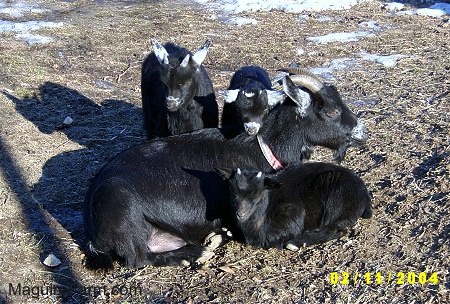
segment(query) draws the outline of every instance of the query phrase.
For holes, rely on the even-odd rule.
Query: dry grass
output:
[[[48,46],[29,46],[15,40],[11,34],[0,34],[0,88],[6,94],[0,94],[0,223],[0,291],[0,302],[80,303],[85,302],[136,302],[165,303],[170,302],[317,303],[444,303],[449,301],[449,193],[450,149],[449,145],[450,99],[448,23],[438,19],[415,16],[390,16],[377,1],[360,5],[351,11],[325,13],[339,19],[325,23],[317,22],[314,18],[325,14],[312,12],[309,20],[298,22],[297,15],[278,12],[258,12],[242,14],[259,20],[258,26],[230,26],[208,18],[209,14],[184,4],[170,5],[166,1],[143,4],[121,2],[104,5],[87,1],[68,2],[46,1],[57,13],[42,17],[67,23],[66,27],[39,31],[58,38]],[[111,272],[90,272],[82,264],[82,253],[78,246],[82,237],[81,205],[89,178],[111,157],[123,149],[144,140],[140,110],[140,66],[149,49],[149,37],[174,41],[195,51],[208,36],[214,42],[205,64],[217,90],[226,87],[233,71],[245,64],[263,65],[272,74],[279,68],[296,61],[307,67],[319,66],[339,57],[355,57],[360,50],[383,55],[402,53],[408,56],[391,69],[365,60],[351,71],[336,71],[336,85],[353,110],[364,120],[371,133],[367,147],[350,150],[344,165],[357,170],[373,193],[374,217],[368,221],[360,221],[347,237],[318,246],[304,248],[298,253],[281,250],[261,250],[233,242],[219,249],[210,264],[199,270],[173,267],[127,270],[118,266]],[[341,31],[357,30],[361,21],[376,20],[383,29],[377,36],[350,43],[312,44],[305,41],[307,37]],[[367,285],[361,276],[368,272],[395,275],[399,272],[438,272],[439,284],[399,284],[395,282]],[[29,296],[12,296],[8,294],[9,283],[31,286],[57,286],[62,295],[33,298]],[[356,283],[331,285],[329,277],[333,271],[359,275]],[[46,268],[40,261],[50,252],[62,259],[62,265],[55,269]],[[123,284],[130,289],[127,295],[112,295],[113,287]],[[67,115],[74,119],[73,125],[65,129],[58,128]],[[319,149],[315,159],[330,160],[330,152]],[[307,55],[297,55],[297,48],[304,48]],[[85,288],[99,286],[97,294]]]

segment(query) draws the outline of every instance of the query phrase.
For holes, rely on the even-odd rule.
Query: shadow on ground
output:
[[[16,109],[23,117],[30,121],[43,133],[63,132],[68,139],[54,148],[58,154],[46,161],[39,181],[29,189],[17,163],[0,137],[0,146],[3,156],[1,165],[9,185],[16,195],[21,205],[24,219],[30,232],[39,240],[44,240],[39,243],[42,257],[52,253],[63,261],[61,272],[57,269],[53,272],[54,282],[60,284],[61,298],[66,303],[74,300],[78,303],[84,301],[83,287],[74,273],[73,268],[62,245],[64,236],[72,238],[77,245],[82,246],[84,239],[83,235],[82,204],[88,181],[106,161],[121,151],[144,140],[140,108],[120,100],[105,100],[100,105],[76,91],[61,85],[49,82],[40,86],[38,97],[19,99],[7,93],[3,94],[14,102]],[[63,146],[71,142],[78,143],[81,148],[70,151]],[[62,123],[68,115],[74,120],[70,125]],[[34,147],[38,152],[42,147]]]

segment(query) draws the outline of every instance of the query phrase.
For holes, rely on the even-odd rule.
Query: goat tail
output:
[[[85,199],[83,207],[83,217],[85,237],[84,245],[83,247],[85,255],[84,264],[88,269],[112,268],[113,259],[110,255],[109,250],[104,250],[101,245],[96,242],[96,223],[93,214],[91,202],[91,193],[89,193]]]
[[[88,241],[86,244],[85,249],[85,256],[84,265],[89,269],[108,269],[112,268],[113,264],[113,259],[110,255],[110,254],[104,251],[102,251],[95,246],[92,241]]]

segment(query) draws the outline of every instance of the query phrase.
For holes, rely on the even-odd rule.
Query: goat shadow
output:
[[[56,132],[62,132],[67,136],[68,140],[80,144],[82,148],[61,153],[47,160],[43,168],[39,181],[31,187],[30,191],[36,202],[43,208],[47,210],[54,219],[67,230],[78,245],[84,244],[84,237],[82,211],[82,205],[87,186],[89,181],[106,161],[122,151],[144,140],[141,109],[129,103],[119,100],[105,100],[100,105],[77,91],[55,83],[47,82],[39,87],[39,93],[36,97],[20,99],[8,94],[4,93],[15,105],[16,109],[20,114],[31,122],[44,134],[52,134]],[[74,120],[71,124],[63,124],[64,119],[69,116]],[[50,145],[39,149],[49,149]]]
[[[244,237],[241,231],[237,228],[233,219],[234,217],[231,210],[230,203],[228,199],[230,195],[228,183],[219,174],[214,171],[204,171],[185,168],[181,169],[198,180],[199,180],[200,188],[206,203],[206,209],[205,218],[211,222],[219,220],[222,222],[222,227],[226,228],[232,232],[234,240],[242,242],[244,241]]]

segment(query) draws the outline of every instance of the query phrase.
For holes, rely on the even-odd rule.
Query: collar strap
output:
[[[283,169],[284,167],[281,163],[275,156],[269,146],[265,143],[260,135],[257,135],[257,138],[259,146],[264,156],[273,169],[278,170]]]

